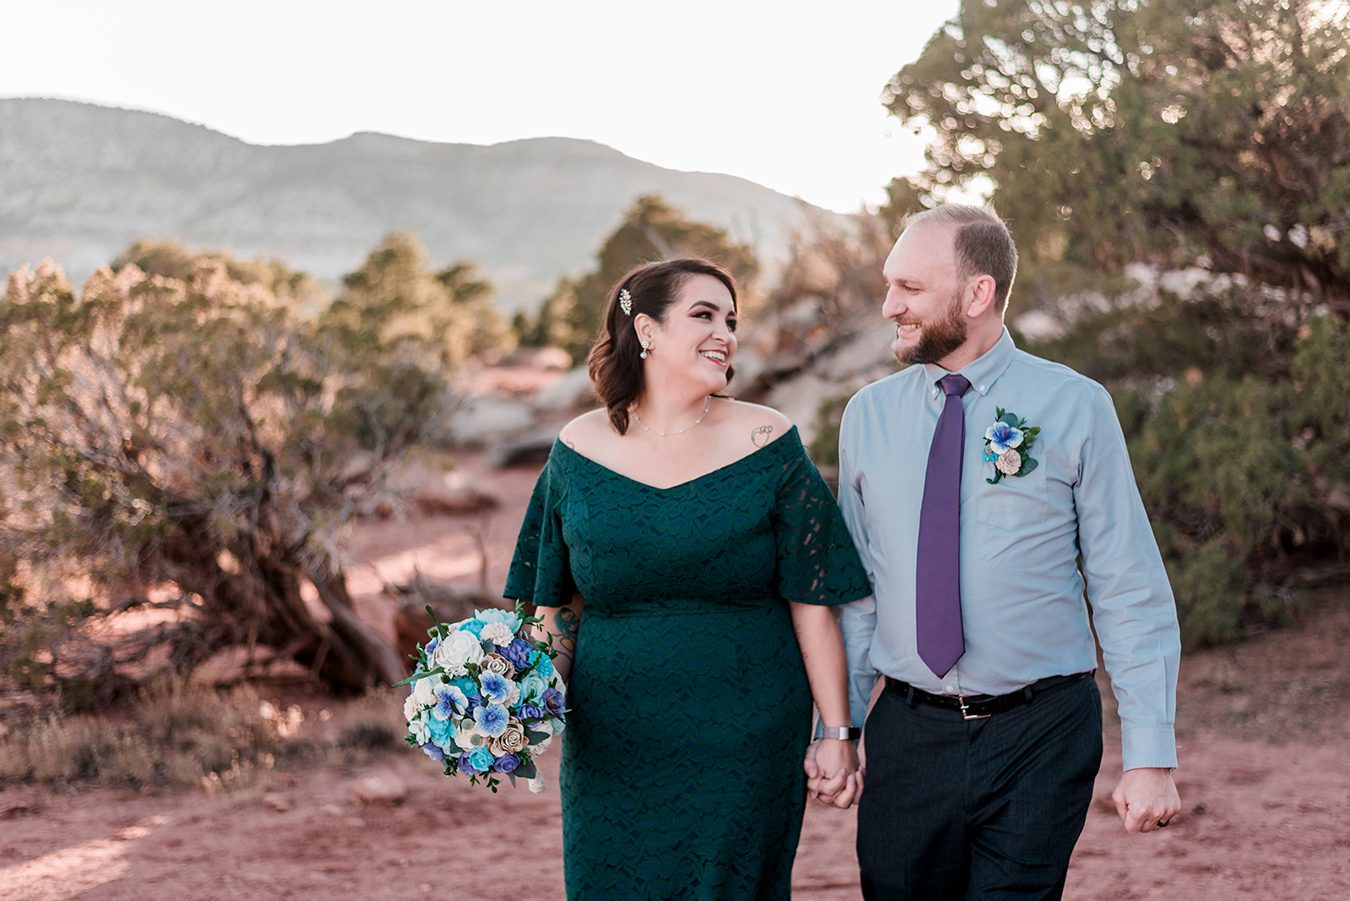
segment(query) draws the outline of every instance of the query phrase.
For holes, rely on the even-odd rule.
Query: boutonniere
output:
[[[990,484],[996,484],[1005,476],[1025,476],[1036,468],[1038,462],[1029,456],[1033,444],[1040,431],[1040,427],[1028,427],[1026,420],[1000,407],[996,409],[997,420],[985,431],[982,460],[996,464],[993,477],[985,480]]]

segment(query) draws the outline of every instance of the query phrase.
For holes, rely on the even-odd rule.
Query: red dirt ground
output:
[[[549,789],[539,796],[507,788],[498,796],[442,776],[422,755],[398,752],[359,766],[271,774],[267,785],[229,793],[140,794],[106,789],[0,789],[0,899],[82,899],[481,898],[562,899],[557,753],[542,759]],[[1183,662],[1179,705],[1182,813],[1169,828],[1147,836],[1125,836],[1108,798],[1119,769],[1118,735],[1111,729],[1097,797],[1072,864],[1066,897],[1074,899],[1350,899],[1350,756],[1345,711],[1350,692],[1350,604],[1343,589],[1315,596],[1301,624],[1233,647],[1191,654]],[[478,560],[472,529],[481,529],[489,558],[489,585],[500,585],[532,472],[480,472],[471,461],[464,475],[503,499],[503,508],[489,516],[366,525],[356,537],[353,581],[368,619],[388,629],[392,603],[378,594],[380,581],[405,577],[414,565],[432,577],[477,582]],[[857,899],[853,813],[811,806],[794,875],[795,898]],[[404,793],[402,801],[362,800],[382,788]]]

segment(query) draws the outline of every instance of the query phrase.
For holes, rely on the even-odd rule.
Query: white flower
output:
[[[450,635],[439,643],[433,655],[433,663],[445,669],[453,677],[467,674],[466,664],[477,664],[481,662],[483,654],[478,638],[468,631],[460,631]]]
[[[475,731],[473,720],[467,719],[458,724],[459,728],[454,737],[454,742],[461,750],[469,751],[487,744],[487,738]]]
[[[429,742],[431,738],[428,725],[424,721],[420,715],[408,722],[409,732],[416,740],[420,744],[425,744]]]
[[[414,694],[410,694],[405,700],[403,707],[403,711],[405,720],[410,721],[416,717],[420,709]]]
[[[439,680],[434,677],[425,677],[413,683],[411,698],[420,708],[436,704],[437,700],[435,696],[435,685]]]
[[[481,639],[490,641],[499,646],[509,645],[514,637],[514,633],[506,623],[500,622],[492,622],[483,626],[480,635]]]

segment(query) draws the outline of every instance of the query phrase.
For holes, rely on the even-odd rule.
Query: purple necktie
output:
[[[947,397],[930,448],[920,517],[916,571],[916,627],[917,647],[920,657],[938,677],[944,677],[964,652],[959,578],[960,570],[960,497],[964,436],[963,394],[970,388],[970,382],[958,373],[941,378],[939,383]]]

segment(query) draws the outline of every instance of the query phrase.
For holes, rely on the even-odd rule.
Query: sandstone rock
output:
[[[499,502],[496,497],[466,486],[462,486],[454,489],[435,487],[427,487],[417,493],[414,500],[419,512],[427,516],[435,516],[439,515],[452,516],[477,513],[497,508]]]
[[[570,354],[560,348],[550,347],[535,348],[531,347],[519,347],[502,356],[501,365],[520,366],[548,370],[567,370],[573,366]]]
[[[271,792],[262,794],[261,798],[261,802],[273,810],[280,812],[286,812],[290,810],[294,807],[293,801],[289,798],[279,793]]]
[[[356,796],[363,804],[392,806],[403,803],[408,794],[408,786],[400,779],[391,773],[384,773],[366,777],[357,784],[355,791]]]

